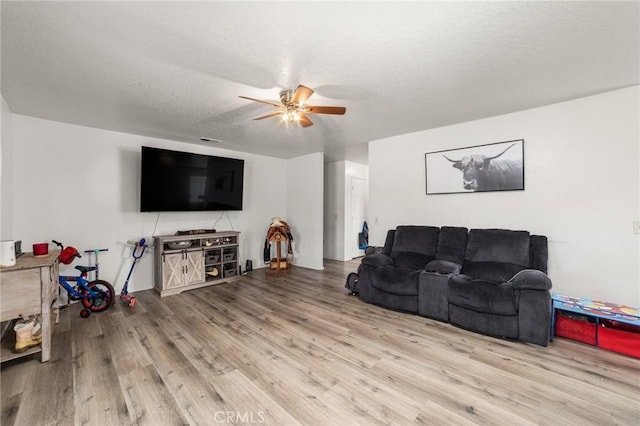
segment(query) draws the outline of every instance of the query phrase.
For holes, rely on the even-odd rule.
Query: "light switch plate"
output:
[[[634,233],[636,234],[640,234],[640,221],[634,221],[633,225],[634,227]]]

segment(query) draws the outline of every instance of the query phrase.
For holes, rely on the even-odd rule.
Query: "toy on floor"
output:
[[[79,272],[79,276],[71,276],[59,275],[58,282],[67,292],[70,300],[80,300],[84,308],[80,313],[81,317],[88,318],[92,312],[102,312],[108,309],[112,304],[115,293],[111,284],[106,281],[99,279],[91,281],[87,279],[88,272],[96,271],[97,276],[98,265],[88,266],[75,265],[75,267]],[[82,258],[76,248],[70,246],[64,247],[60,242],[53,240],[53,243],[60,247],[61,251],[58,256],[58,260],[63,264],[68,265],[74,261],[76,257]],[[71,282],[76,282],[75,286],[70,285]]]
[[[138,241],[128,241],[129,244],[133,244],[134,246],[132,253],[133,261],[127,277],[124,284],[123,288],[120,294],[120,299],[126,303],[130,308],[134,308],[136,302],[136,298],[128,294],[128,284],[135,266],[144,254],[147,247],[150,247],[146,243],[145,239],[142,238]]]

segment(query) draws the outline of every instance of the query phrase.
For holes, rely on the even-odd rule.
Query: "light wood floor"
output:
[[[572,425],[640,424],[640,360],[558,338],[547,348],[492,338],[458,329],[451,325],[362,303],[358,298],[347,295],[343,285],[347,273],[356,269],[357,262],[326,261],[324,272],[296,268],[280,276],[267,275],[266,270],[256,270],[238,282],[206,288],[160,299],[153,291],[138,292],[138,304],[133,311],[119,302],[107,312],[81,320],[77,304],[61,312],[61,323],[55,326],[52,360],[42,365],[36,356],[2,364],[1,422],[2,426],[66,424],[84,425],[263,424],[348,425],[403,424]]]

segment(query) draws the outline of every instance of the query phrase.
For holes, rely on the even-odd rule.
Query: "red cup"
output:
[[[33,245],[33,252],[34,256],[43,256],[48,254],[49,243],[37,243]]]

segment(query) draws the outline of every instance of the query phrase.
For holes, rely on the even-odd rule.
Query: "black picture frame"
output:
[[[506,191],[521,191],[525,189],[524,182],[524,139],[513,140],[441,151],[429,152],[425,154],[425,179],[427,195]]]

